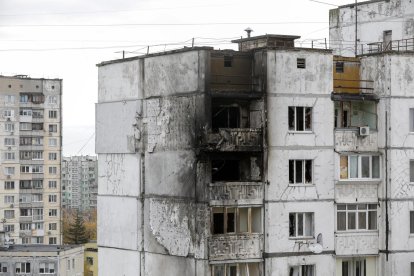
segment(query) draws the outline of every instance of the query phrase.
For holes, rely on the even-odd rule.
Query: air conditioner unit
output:
[[[7,117],[7,121],[11,121],[10,117]]]
[[[369,130],[370,130],[368,126],[363,126],[365,127],[360,127],[359,130],[359,135],[362,136],[368,136],[369,134]]]

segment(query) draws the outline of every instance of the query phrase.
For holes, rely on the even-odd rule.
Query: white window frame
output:
[[[15,211],[13,210],[4,210],[4,218],[7,219],[14,219],[15,217]]]
[[[49,209],[49,213],[48,211],[49,215],[49,217],[56,217],[57,215],[57,209]]]
[[[369,180],[373,180],[377,181],[381,179],[382,172],[381,167],[381,156],[379,155],[340,155],[339,166],[339,180],[342,181],[359,181],[363,180],[365,181]],[[369,159],[369,177],[362,177],[362,159],[368,157]],[[342,170],[341,164],[342,160],[342,158],[344,158],[347,157],[347,178],[342,178],[341,174]],[[353,159],[354,161],[356,156],[357,160],[357,177],[351,177],[351,163]],[[373,157],[378,158],[378,178],[374,178],[373,175]]]
[[[314,238],[315,218],[314,212],[293,212],[289,213],[289,222],[288,220],[289,228],[289,238],[291,239],[295,239],[299,238],[304,239],[309,239]],[[294,218],[294,226],[295,224],[294,231],[295,233],[291,234],[291,218]],[[302,235],[300,232],[299,225],[299,221],[302,220]],[[310,227],[305,225],[308,223],[306,223],[310,218],[311,223],[310,228],[311,226],[311,229],[307,229]],[[311,232],[311,235],[306,235],[307,232]]]
[[[49,223],[49,228],[48,226],[49,231],[52,231],[57,230],[57,223]]]
[[[348,274],[350,274],[350,276],[355,276],[357,275],[356,273],[357,263],[360,263],[358,264],[363,266],[361,266],[361,270],[364,271],[366,269],[367,265],[366,259],[362,258],[343,258],[341,262],[341,272],[342,274],[343,264],[344,262],[348,262]],[[364,276],[366,276],[367,275],[362,272],[361,274],[359,274],[359,275]],[[346,276],[348,275],[343,275]]]
[[[40,262],[39,265],[39,274],[54,274],[56,270],[55,269],[55,263]]]
[[[10,104],[14,104],[15,102],[15,96],[13,95],[5,95],[5,103]]]
[[[15,189],[15,185],[14,181],[5,181],[4,184],[4,189],[7,190],[11,190]]]
[[[14,132],[14,123],[7,123],[6,121],[4,128],[6,132]]]
[[[336,209],[336,228],[338,232],[361,231],[378,231],[378,208],[377,204],[365,203],[357,203],[353,204],[338,204]],[[345,229],[339,229],[338,224],[340,218],[339,215],[340,213],[345,215]],[[376,216],[375,217],[375,228],[369,230],[369,220],[372,215]],[[354,220],[355,228],[350,228],[350,223],[349,221],[352,214],[354,216]],[[361,219],[360,215],[365,216],[365,227],[360,227],[360,219]],[[367,208],[361,208],[364,204]]]
[[[48,131],[51,133],[57,133],[58,129],[58,128],[57,124],[49,124],[48,127]]]
[[[49,158],[49,160],[54,161],[52,160],[57,160],[57,153],[55,152],[49,152],[48,156]]]
[[[50,166],[48,172],[49,170],[49,174],[57,174],[57,167],[55,166]]]
[[[313,131],[313,108],[309,106],[288,106],[288,128],[289,132],[310,133]],[[298,113],[298,109],[302,109],[303,117],[303,130],[299,129],[297,122]],[[290,127],[290,111],[292,107],[294,109],[293,118],[293,128]],[[306,128],[307,122],[307,116],[306,116],[308,109],[310,113],[310,123],[309,121],[310,128]]]
[[[297,159],[291,159],[290,158],[288,167],[289,177],[289,185],[312,185],[313,183],[313,160],[311,159],[303,159],[305,160]],[[302,177],[301,181],[298,181],[296,171],[298,162],[300,162],[302,167]],[[306,182],[307,167],[306,165],[309,161],[310,163],[310,174],[311,180],[310,182]],[[290,176],[291,170],[291,164],[293,164],[293,182],[291,182],[291,174]]]
[[[32,124],[27,122],[20,122],[19,126],[19,130],[24,131],[31,131],[32,129]]]
[[[15,265],[15,271],[16,275],[22,274],[26,275],[26,273],[31,273],[31,263],[29,262],[17,262]]]
[[[13,138],[4,138],[4,145],[7,146],[15,146],[15,139]]]
[[[11,195],[5,195],[4,198],[4,203],[7,204],[12,204],[16,201],[14,201],[15,197]]]
[[[49,194],[48,201],[50,203],[56,203],[57,201],[57,195],[55,194],[51,194],[50,196]]]
[[[49,138],[49,146],[52,147],[57,147],[58,145],[58,143],[57,138]]]
[[[48,186],[51,190],[52,188],[55,189],[57,188],[57,181],[53,180],[49,180],[48,182]]]
[[[58,114],[57,110],[49,110],[48,114],[49,116],[49,118],[54,119],[58,118],[57,117],[57,113]]]
[[[5,167],[4,170],[5,175],[10,175],[10,176],[15,174],[15,167]]]
[[[57,238],[55,237],[49,237],[49,244],[57,244]]]
[[[15,160],[15,152],[5,152],[4,156],[4,160],[8,161],[11,160]]]
[[[43,173],[43,165],[33,165],[32,168],[32,173]]]

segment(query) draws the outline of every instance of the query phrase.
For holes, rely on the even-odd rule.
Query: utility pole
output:
[[[358,15],[357,0],[355,0],[355,56],[357,56],[357,46],[358,42],[357,38],[358,30],[357,26],[358,22]]]

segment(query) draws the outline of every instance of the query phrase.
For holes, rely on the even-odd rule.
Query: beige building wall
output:
[[[61,244],[60,229],[60,209],[61,178],[60,174],[61,154],[61,128],[62,124],[61,107],[61,79],[33,79],[26,76],[20,76],[8,77],[0,76],[0,215],[0,219],[5,221],[2,225],[9,235],[11,240],[16,244]]]

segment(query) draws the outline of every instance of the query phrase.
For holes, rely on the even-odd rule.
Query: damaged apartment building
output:
[[[380,46],[355,56],[353,51],[345,54],[339,46],[331,50],[294,47],[298,36],[278,35],[263,35],[235,40],[239,50],[218,50],[208,47],[195,47],[98,63],[99,92],[96,110],[96,151],[99,156],[98,223],[99,270],[101,275],[290,276],[309,276],[322,275],[355,276],[406,275],[414,272],[414,137],[414,102],[413,55],[408,48],[398,50]],[[351,17],[354,7],[344,6],[331,11],[330,26],[331,38],[346,29],[340,19]],[[383,7],[378,13],[389,13],[390,6],[413,4],[405,1],[371,1],[358,4],[358,8],[368,10],[370,5]],[[376,36],[376,45],[390,44]]]

